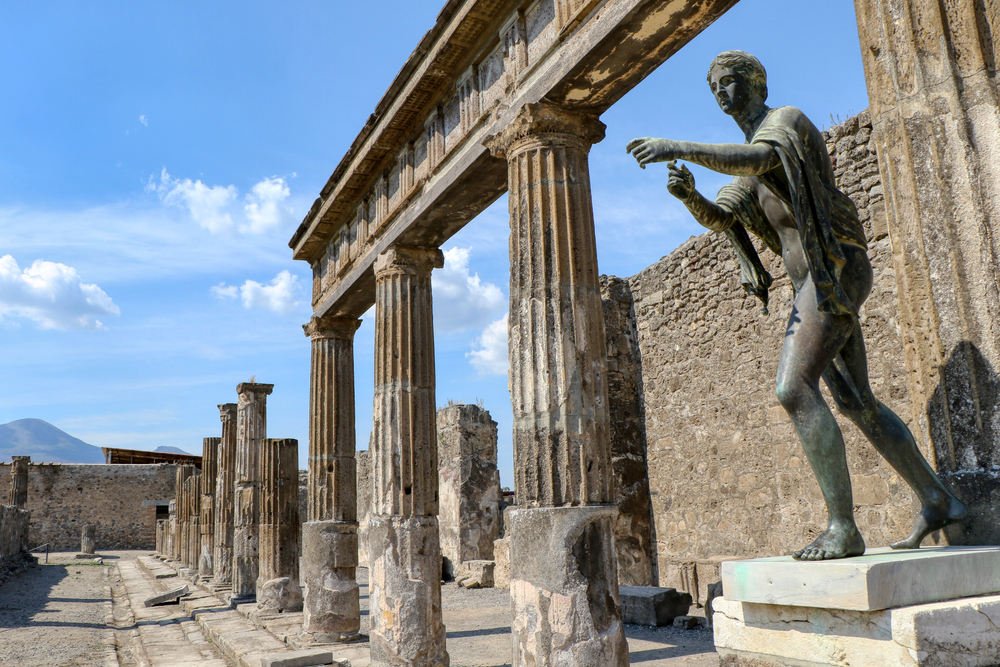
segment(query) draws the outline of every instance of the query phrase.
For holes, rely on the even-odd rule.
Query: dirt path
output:
[[[49,564],[32,567],[0,586],[0,664],[21,667],[52,667],[91,666],[103,664],[112,634],[104,621],[109,608],[107,601],[107,566],[74,562],[66,557],[73,554],[50,554]]]

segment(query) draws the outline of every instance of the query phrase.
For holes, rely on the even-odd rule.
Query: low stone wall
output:
[[[80,548],[82,525],[95,525],[97,550],[155,548],[156,506],[144,505],[144,501],[167,501],[174,497],[175,464],[134,465],[32,463],[29,467],[28,498],[26,508],[32,513],[28,539],[32,546],[50,542],[52,550],[75,550]],[[10,476],[9,464],[0,464],[0,480]]]
[[[778,357],[792,302],[792,288],[779,259],[757,243],[762,260],[774,278],[769,316],[762,315],[760,304],[742,291],[736,258],[724,236],[708,233],[688,241],[668,256],[630,279],[641,352],[649,468],[661,585],[697,588],[705,587],[693,573],[704,572],[703,579],[727,556],[750,557],[786,554],[807,543],[826,527],[826,510],[816,482],[789,420],[774,394]],[[873,291],[861,311],[873,390],[882,401],[906,418],[907,389],[903,355],[896,320],[896,285],[870,124],[866,112],[825,133],[840,187],[855,201],[868,236],[875,277]],[[869,546],[882,546],[909,533],[917,505],[909,489],[853,425],[839,417],[846,438],[858,523]]]

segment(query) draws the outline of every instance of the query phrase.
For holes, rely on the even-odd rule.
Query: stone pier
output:
[[[241,383],[236,387],[239,395],[237,414],[237,437],[234,498],[234,519],[232,597],[236,602],[255,599],[258,570],[260,451],[266,435],[266,398],[273,390],[273,384]]]
[[[444,573],[447,578],[453,578],[461,562],[475,560],[493,560],[493,543],[500,535],[500,506],[501,490],[497,459],[497,425],[486,410],[476,405],[451,405],[437,411],[440,510],[438,514]]]
[[[260,526],[259,543],[259,571],[256,589],[258,608],[274,612],[301,611],[303,598],[299,582],[299,558],[301,530],[298,508],[298,441],[294,439],[264,439],[261,453]]]
[[[28,467],[30,463],[30,456],[12,456],[10,486],[8,504],[16,507],[23,510],[27,502],[28,488]]]
[[[438,481],[431,270],[443,267],[443,254],[437,249],[394,244],[377,258],[374,265],[376,284],[376,324],[374,423],[372,443],[372,499],[368,542],[370,569],[370,646],[373,666],[445,667],[449,664],[441,608],[441,561],[438,531]]]
[[[195,472],[195,467],[190,465],[180,465],[176,467],[175,488],[175,498],[174,521],[172,527],[173,539],[169,555],[172,560],[180,561],[183,548],[185,529],[185,519],[183,494],[185,481]]]
[[[514,122],[484,141],[494,155],[507,158],[510,220],[510,313],[509,328],[510,386],[514,419],[515,484],[519,509],[511,512],[511,574],[513,666],[627,666],[629,661],[620,613],[614,528],[616,515],[607,411],[606,353],[587,156],[592,144],[604,139],[604,125],[593,116],[543,103],[524,104]]]
[[[200,550],[198,564],[198,570],[199,578],[204,581],[213,578],[214,532],[215,528],[214,519],[214,498],[217,482],[218,460],[221,438],[215,437],[203,438],[203,445],[202,466],[200,490],[201,494],[199,526],[200,532]]]
[[[306,586],[303,631],[317,642],[331,642],[355,637],[360,629],[360,599],[356,576],[358,561],[358,524],[353,345],[354,334],[362,322],[355,318],[315,317],[303,328],[312,345],[310,400],[310,424],[308,496],[308,520],[303,526],[303,570]]]
[[[222,436],[220,440],[217,467],[216,491],[214,506],[214,520],[213,587],[218,589],[232,585],[234,514],[233,502],[235,482],[237,404],[230,403],[218,405],[222,426]]]

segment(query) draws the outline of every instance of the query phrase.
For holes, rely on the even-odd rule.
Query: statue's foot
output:
[[[890,544],[891,549],[918,549],[921,542],[928,534],[965,519],[968,515],[968,511],[965,505],[952,495],[938,505],[928,505],[923,508],[918,516],[912,533],[906,539]]]
[[[865,551],[865,543],[857,527],[853,525],[845,527],[830,527],[818,536],[812,543],[793,554],[793,558],[799,560],[819,560],[836,559],[863,555]]]

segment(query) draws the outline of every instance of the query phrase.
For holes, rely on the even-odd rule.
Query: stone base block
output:
[[[510,543],[509,538],[505,537],[494,541],[494,587],[500,589],[510,589]]]
[[[622,620],[626,623],[649,626],[663,626],[672,624],[676,617],[685,616],[688,612],[692,603],[691,594],[678,592],[675,589],[643,586],[619,586],[619,593],[622,609]]]
[[[260,583],[257,595],[258,610],[278,613],[302,611],[303,605],[302,591],[298,583],[289,577],[280,577]]]
[[[495,563],[491,560],[471,560],[460,563],[455,576],[455,580],[458,586],[469,589],[493,587]]]
[[[441,561],[437,517],[398,517],[370,515],[367,535],[370,560],[370,640],[371,660],[373,665],[406,665],[412,667],[448,667],[449,659],[445,646],[445,632],[442,620],[441,599]]]
[[[303,524],[302,541],[303,551],[302,564],[303,578],[306,588],[303,629],[317,643],[348,641],[357,636],[360,629],[360,598],[356,575],[358,560],[358,523],[323,521],[311,521]]]
[[[189,593],[189,586],[185,583],[183,586],[172,589],[148,598],[144,600],[144,606],[149,607],[176,602],[181,597]]]
[[[513,667],[627,667],[629,659],[621,616],[617,578],[617,554],[614,542],[614,524],[618,508],[612,505],[522,509],[511,511],[509,517],[512,615]]]

